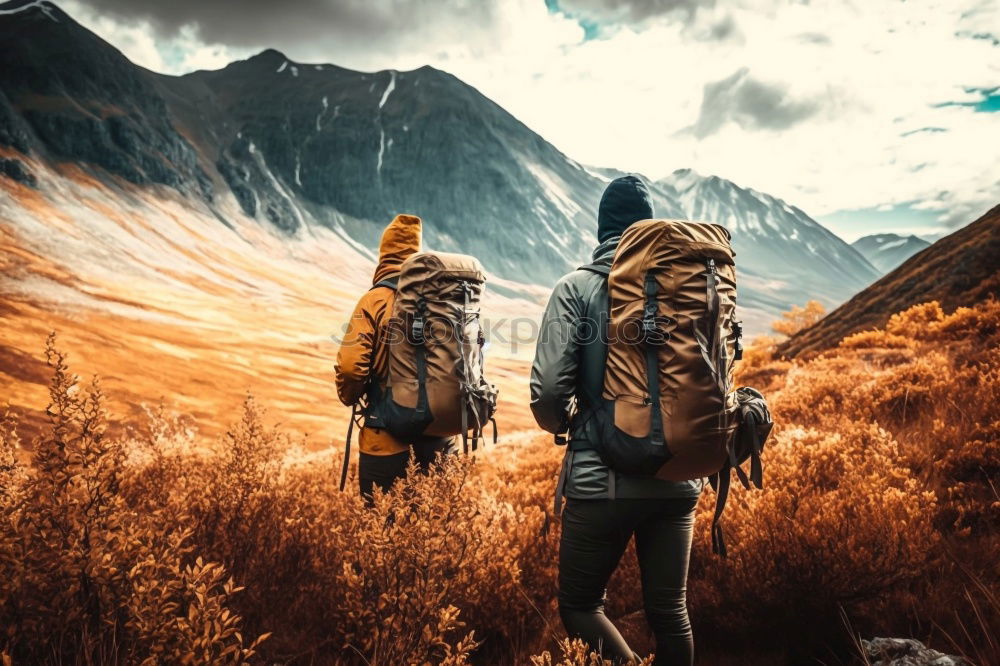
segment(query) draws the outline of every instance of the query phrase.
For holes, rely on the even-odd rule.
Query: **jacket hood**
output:
[[[383,232],[380,243],[378,264],[371,283],[375,284],[399,272],[402,264],[408,257],[420,251],[421,243],[421,219],[415,215],[401,214],[396,216]]]
[[[601,243],[614,236],[619,236],[632,224],[638,221],[653,218],[653,209],[649,189],[639,177],[632,175],[627,175],[611,181],[604,191],[600,202],[598,216],[598,239]]]
[[[618,246],[621,239],[621,235],[615,235],[600,243],[594,250],[592,254],[592,263],[596,265],[604,265],[609,266],[611,265]]]

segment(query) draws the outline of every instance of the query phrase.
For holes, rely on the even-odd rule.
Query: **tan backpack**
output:
[[[497,389],[485,380],[483,347],[485,339],[480,320],[480,301],[485,282],[484,272],[479,260],[467,255],[433,252],[413,254],[402,264],[397,286],[397,293],[387,334],[389,369],[385,393],[370,406],[366,421],[366,427],[384,427],[401,440],[410,441],[419,436],[462,436],[464,450],[475,450],[486,424],[492,422],[494,441],[496,437],[495,413]]]
[[[608,467],[625,474],[680,481],[709,477],[718,492],[712,544],[725,554],[718,523],[728,492],[730,468],[738,470],[741,480],[750,486],[739,464],[752,456],[752,481],[761,486],[759,453],[764,440],[749,448],[746,458],[736,451],[736,432],[742,417],[733,382],[734,362],[742,356],[741,325],[735,318],[736,276],[729,232],[721,225],[673,220],[645,220],[625,230],[608,273],[609,317],[603,399],[596,409],[600,435],[595,447]]]

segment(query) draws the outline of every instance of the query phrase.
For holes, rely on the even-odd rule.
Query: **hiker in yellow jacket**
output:
[[[370,289],[362,295],[354,311],[338,353],[335,370],[338,396],[345,405],[352,406],[364,403],[373,384],[384,389],[388,374],[387,331],[396,295],[395,282],[403,262],[421,249],[421,218],[405,214],[396,216],[383,233],[380,244],[379,258]],[[369,498],[375,486],[386,492],[395,481],[405,475],[411,452],[420,468],[427,469],[438,453],[453,452],[453,439],[422,436],[411,442],[400,441],[384,429],[375,429],[362,425],[359,438],[359,457],[358,476],[362,495]]]

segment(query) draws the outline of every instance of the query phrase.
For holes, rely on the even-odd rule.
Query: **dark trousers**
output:
[[[454,453],[455,448],[453,440],[449,438],[421,438],[410,446],[409,450],[395,454],[383,456],[360,453],[358,473],[361,493],[366,499],[371,498],[374,488],[379,488],[386,493],[397,480],[405,477],[408,464],[412,455],[420,471],[426,472],[438,454]]]
[[[604,613],[606,586],[634,533],[641,578],[645,614],[656,640],[656,666],[690,666],[693,662],[693,639],[686,606],[686,585],[696,498],[666,499],[616,499],[590,500],[568,499],[563,513],[559,563],[559,609],[565,627],[570,637],[579,637],[616,664],[629,662],[635,656],[617,629]]]

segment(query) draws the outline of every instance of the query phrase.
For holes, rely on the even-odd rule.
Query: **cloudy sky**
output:
[[[61,6],[141,65],[168,74],[218,67],[271,46],[300,62],[329,62],[359,70],[412,69],[427,63],[453,73],[492,98],[570,156],[586,164],[638,171],[656,179],[685,166],[779,196],[809,212],[849,240],[874,231],[936,233],[969,221],[1000,200],[1000,0],[256,0],[66,0]]]

